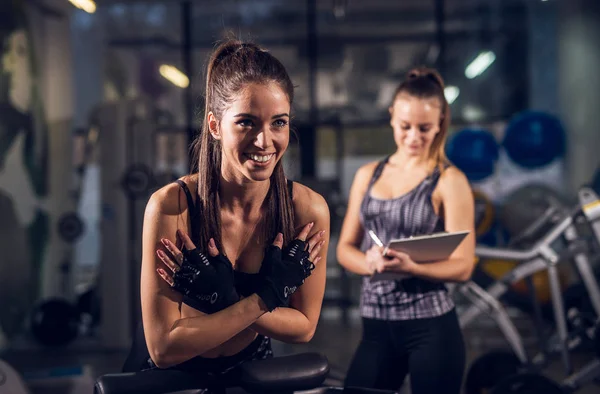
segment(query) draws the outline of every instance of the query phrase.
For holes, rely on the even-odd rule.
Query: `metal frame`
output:
[[[499,326],[519,359],[527,365],[528,359],[520,336],[504,309],[497,300],[509,289],[510,285],[543,270],[547,270],[550,282],[552,304],[559,340],[559,349],[567,376],[562,383],[565,389],[576,390],[600,376],[600,360],[593,360],[576,373],[573,372],[569,351],[575,344],[569,341],[561,287],[556,265],[563,259],[552,248],[553,243],[563,236],[569,245],[567,252],[575,259],[575,266],[581,277],[597,317],[600,317],[600,288],[595,278],[585,249],[581,247],[575,225],[575,218],[582,213],[592,228],[596,239],[600,242],[600,198],[592,189],[585,187],[579,190],[579,206],[567,215],[545,236],[530,249],[522,251],[512,249],[476,247],[476,255],[481,258],[497,258],[522,262],[516,268],[505,275],[485,290],[472,282],[462,285],[458,290],[474,303],[460,315],[461,328],[467,326],[483,312],[489,313]]]

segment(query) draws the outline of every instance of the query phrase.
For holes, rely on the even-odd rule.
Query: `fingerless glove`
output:
[[[284,250],[274,245],[267,247],[260,271],[262,282],[262,286],[259,287],[257,293],[270,311],[282,306],[287,306],[291,295],[304,283],[305,279],[311,275],[314,265],[309,259],[309,254],[306,250],[306,242],[299,240],[292,240]]]
[[[205,313],[211,314],[226,308],[240,300],[235,288],[233,267],[231,263],[224,255],[220,254],[214,257],[205,255],[196,248],[188,251],[183,251],[184,258],[180,268],[173,276],[173,288],[184,295],[183,302]]]

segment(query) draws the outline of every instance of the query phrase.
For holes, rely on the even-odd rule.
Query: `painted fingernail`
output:
[[[212,248],[216,248],[216,246],[215,242],[213,238],[210,238],[209,242],[209,246]]]
[[[283,237],[282,233],[278,233],[276,238],[276,242],[283,242]]]
[[[315,259],[315,263],[317,263],[321,260],[321,256],[320,256]]]
[[[162,258],[166,257],[165,253],[161,250],[157,250],[157,253],[158,257],[162,259]]]
[[[319,246],[320,246],[324,245],[325,241],[326,240],[322,240],[319,244]]]
[[[325,232],[325,230],[321,230],[319,233],[319,236],[323,236]]]
[[[314,226],[314,222],[310,222],[309,225],[310,229],[311,228]]]

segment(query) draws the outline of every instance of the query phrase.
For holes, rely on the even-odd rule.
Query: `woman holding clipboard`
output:
[[[395,390],[401,387],[405,378],[409,373],[412,394],[437,393],[456,394],[460,392],[465,364],[465,347],[453,302],[443,282],[463,282],[470,278],[475,262],[474,204],[469,184],[463,173],[448,162],[444,150],[450,117],[449,107],[444,95],[444,81],[435,70],[419,68],[411,71],[396,90],[390,111],[390,121],[397,147],[396,151],[381,161],[367,164],[357,171],[350,192],[348,207],[337,249],[338,262],[347,270],[364,276],[360,304],[363,327],[363,336],[348,371],[345,386]],[[408,254],[384,247],[392,240],[441,232],[454,232],[468,230],[469,234],[445,260],[417,264]],[[398,278],[374,280],[375,273],[396,273]]]

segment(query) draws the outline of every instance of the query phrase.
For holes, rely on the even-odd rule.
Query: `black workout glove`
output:
[[[272,245],[267,247],[260,271],[262,282],[262,286],[259,287],[257,294],[263,301],[269,310],[272,311],[278,307],[287,306],[289,301],[289,297],[303,284],[306,278],[310,276],[315,266],[309,259],[309,254],[306,250],[307,242],[295,239],[282,251],[279,247]]]
[[[185,303],[203,312],[210,314],[222,310],[239,301],[239,296],[235,288],[233,267],[230,261],[224,255],[220,254],[214,257],[205,255],[196,248],[188,251],[184,249],[183,254],[184,258],[179,270],[173,274],[173,288],[183,294]]]

